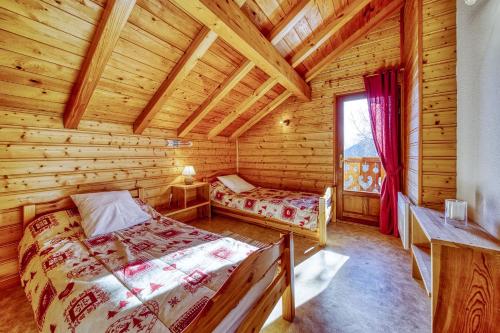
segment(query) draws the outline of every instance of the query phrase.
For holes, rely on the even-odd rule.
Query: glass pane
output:
[[[344,190],[349,191],[376,193],[380,193],[381,183],[385,173],[381,165],[379,157],[374,144],[371,129],[368,110],[368,106],[366,98],[361,98],[353,100],[344,101],[343,107],[344,125],[344,149],[343,156],[344,160],[343,164]]]

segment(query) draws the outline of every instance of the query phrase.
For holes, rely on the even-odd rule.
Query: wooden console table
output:
[[[476,223],[470,223],[465,229],[457,228],[444,223],[444,214],[430,209],[413,206],[412,211],[411,231],[412,273],[414,278],[422,280],[427,293],[431,298],[433,332],[498,332],[500,321],[500,242],[490,235]]]

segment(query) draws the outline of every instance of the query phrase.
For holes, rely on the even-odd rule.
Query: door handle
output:
[[[343,160],[343,154],[340,154],[339,157],[339,168],[342,169],[343,167],[344,158]]]

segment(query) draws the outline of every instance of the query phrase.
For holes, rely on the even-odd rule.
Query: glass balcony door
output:
[[[378,220],[380,205],[380,191],[382,180],[385,175],[373,141],[368,110],[367,100],[364,93],[337,97],[337,156],[336,160],[337,164],[337,216],[340,220],[358,222],[371,225],[378,225]]]

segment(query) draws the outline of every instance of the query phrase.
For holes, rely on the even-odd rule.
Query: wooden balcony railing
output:
[[[344,160],[344,178],[344,190],[347,191],[366,192],[373,193],[380,193],[381,185],[383,177],[385,177],[385,171],[382,167],[379,157],[349,157]]]

